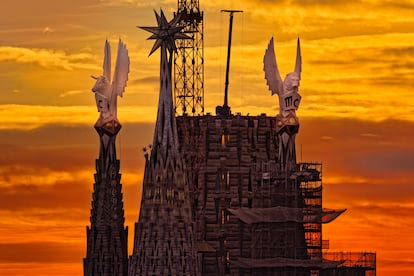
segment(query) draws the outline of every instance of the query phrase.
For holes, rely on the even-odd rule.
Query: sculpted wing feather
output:
[[[297,73],[299,77],[299,79],[301,78],[302,64],[301,52],[300,45],[300,40],[298,37],[297,44],[297,51],[296,60],[295,69],[295,73]]]
[[[120,40],[119,39],[118,51],[115,69],[113,83],[112,82],[113,88],[113,94],[114,96],[118,95],[122,97],[124,91],[127,84],[129,69],[130,62],[128,54],[128,51],[125,44]]]
[[[272,95],[274,94],[278,94],[283,92],[283,82],[280,75],[277,65],[277,63],[274,48],[274,41],[273,36],[270,41],[267,49],[264,56],[264,65],[265,79],[267,80],[267,84],[272,93]]]
[[[111,49],[108,41],[107,39],[105,43],[104,54],[103,71],[103,75],[108,81],[109,84],[111,81]]]

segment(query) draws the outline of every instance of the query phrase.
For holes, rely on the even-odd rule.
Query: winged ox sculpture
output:
[[[302,68],[302,64],[299,37],[297,41],[297,50],[295,68],[293,72],[287,74],[284,80],[282,80],[277,64],[274,46],[274,40],[272,36],[264,56],[264,66],[265,78],[270,91],[274,94],[278,94],[279,98],[279,115],[283,118],[290,118],[290,124],[294,123],[292,119],[297,122],[295,111],[299,108],[301,97],[298,92],[300,81]]]
[[[103,70],[103,75],[98,77],[93,76],[91,77],[97,80],[92,90],[95,94],[96,103],[98,111],[101,114],[96,125],[100,125],[113,120],[117,121],[117,98],[118,96],[122,97],[126,86],[127,85],[130,61],[128,54],[128,51],[125,44],[119,39],[117,58],[112,81],[111,83],[111,49],[110,44],[107,40],[105,43]]]

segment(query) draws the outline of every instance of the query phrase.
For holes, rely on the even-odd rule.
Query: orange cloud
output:
[[[85,93],[87,92],[80,90],[68,90],[70,91],[66,91],[59,95],[59,97],[63,98],[66,97],[80,94]]]
[[[0,62],[15,62],[21,64],[36,64],[48,68],[57,68],[67,70],[81,69],[96,70],[97,67],[94,62],[96,58],[89,53],[68,54],[63,51],[56,51],[47,49],[25,48],[20,47],[0,46]]]
[[[3,119],[0,129],[32,129],[47,125],[59,124],[62,125],[72,125],[85,124],[92,125],[94,121],[96,121],[99,116],[95,106],[47,106],[25,105],[14,105],[0,105],[0,115]],[[156,107],[134,106],[120,106],[118,109],[118,116],[122,123],[152,122],[155,121],[155,114]]]

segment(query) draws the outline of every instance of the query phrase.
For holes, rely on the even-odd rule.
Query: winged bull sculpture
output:
[[[272,36],[264,56],[264,66],[265,78],[270,91],[271,91],[272,95],[277,94],[279,97],[279,118],[281,121],[281,125],[298,125],[299,123],[295,113],[299,106],[301,99],[301,97],[298,92],[300,81],[302,68],[302,64],[299,37],[297,41],[297,50],[295,68],[293,72],[287,74],[284,80],[282,80],[278,67],[274,47],[274,40]]]
[[[126,45],[119,39],[117,58],[112,83],[111,80],[111,48],[108,41],[105,42],[105,50],[103,66],[103,75],[98,77],[93,76],[91,77],[97,80],[92,90],[95,94],[97,108],[100,113],[100,116],[96,124],[97,126],[101,126],[111,121],[117,121],[117,96],[122,97],[127,84],[130,62]]]

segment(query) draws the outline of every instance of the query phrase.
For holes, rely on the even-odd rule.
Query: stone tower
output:
[[[100,136],[100,150],[99,157],[96,161],[96,170],[90,222],[91,226],[87,228],[87,255],[84,259],[84,276],[127,276],[128,264],[127,240],[128,234],[128,228],[124,226],[124,217],[122,187],[120,183],[121,176],[119,172],[120,162],[116,155],[116,137],[121,127],[117,117],[117,96],[122,96],[127,82],[129,69],[129,56],[125,45],[120,39],[118,47],[118,52],[113,81],[111,84],[111,54],[109,42],[105,42],[105,56],[103,66],[103,75],[99,77],[94,77],[97,81],[92,90],[95,94],[96,103],[100,116],[94,127]]]
[[[115,143],[116,135],[122,126],[116,121],[112,121],[103,126],[95,126],[100,138],[100,150],[99,159],[96,160],[96,171],[91,213],[91,226],[87,228],[87,255],[84,261],[84,276],[109,275],[127,275],[127,264],[128,260],[127,249],[127,241],[128,231],[127,227],[124,228],[124,214],[120,181],[121,175],[119,172],[120,166],[120,162],[116,157],[116,150]]]
[[[135,226],[135,233],[133,254],[130,258],[129,269],[129,275],[133,276],[144,275],[197,275],[197,264],[193,241],[194,225],[192,221],[190,198],[184,164],[179,151],[178,137],[173,105],[171,76],[172,54],[176,50],[175,39],[186,39],[185,35],[181,34],[182,27],[176,27],[179,18],[174,18],[171,22],[167,21],[162,11],[159,16],[155,11],[158,27],[140,27],[154,34],[149,38],[157,40],[150,54],[161,47],[160,80],[160,92],[157,118],[152,149],[150,155],[146,154],[146,159],[141,206],[139,218]]]

